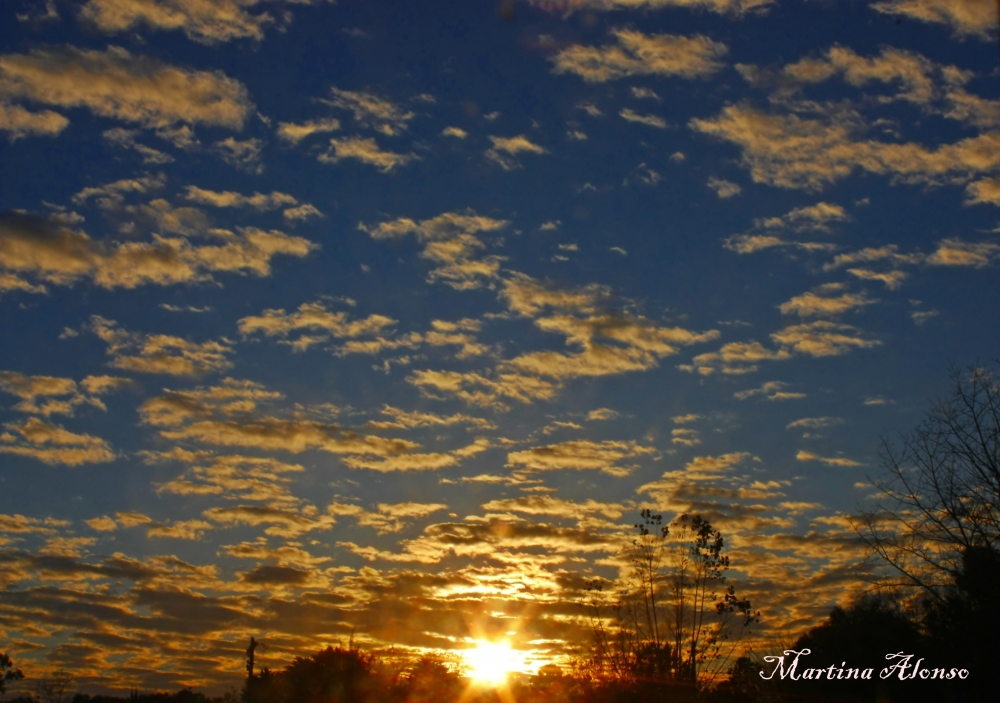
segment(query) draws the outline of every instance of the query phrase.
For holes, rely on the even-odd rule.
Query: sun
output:
[[[478,641],[476,648],[463,651],[463,657],[470,668],[470,676],[477,683],[494,686],[502,685],[506,680],[509,673],[518,670],[521,665],[520,659],[507,641],[492,642]]]

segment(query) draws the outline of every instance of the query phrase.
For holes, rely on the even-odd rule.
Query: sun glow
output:
[[[496,686],[503,684],[506,680],[509,673],[520,669],[522,663],[517,653],[512,649],[507,641],[494,642],[478,641],[475,649],[463,651],[463,657],[469,666],[471,678],[478,683]]]

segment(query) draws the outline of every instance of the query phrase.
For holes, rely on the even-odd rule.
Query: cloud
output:
[[[166,185],[167,179],[163,173],[158,174],[120,180],[98,186],[85,188],[73,195],[72,202],[78,205],[84,204],[92,198],[96,198],[97,204],[101,209],[108,210],[119,208],[124,204],[124,193],[139,193],[143,194],[162,189]]]
[[[837,249],[837,245],[830,243],[787,240],[777,235],[784,230],[792,230],[796,232],[829,232],[831,222],[845,221],[850,219],[843,207],[832,203],[820,202],[813,205],[796,208],[781,216],[754,219],[753,233],[732,235],[724,240],[724,248],[742,254],[746,254],[773,248],[795,248],[810,252],[832,251]]]
[[[61,49],[37,49],[28,54],[11,54],[0,56],[0,97],[9,100],[19,98],[62,107],[86,107],[98,115],[136,123],[149,127],[169,127],[179,122],[197,123],[234,129],[241,129],[252,108],[246,89],[241,83],[219,72],[187,71],[143,55],[134,55],[118,46],[102,51],[66,47]]]
[[[360,527],[370,527],[376,530],[377,534],[399,533],[407,526],[407,521],[412,518],[424,517],[448,508],[447,504],[435,503],[424,503],[408,502],[396,504],[379,504],[376,511],[367,511],[360,506],[333,501],[327,508],[328,513],[338,517],[342,516],[354,518]]]
[[[20,440],[10,434],[0,434],[0,453],[7,453],[35,458],[46,463],[76,466],[87,463],[100,463],[113,461],[115,456],[109,444],[103,439],[85,434],[75,434],[58,425],[50,424],[32,416],[21,423],[6,423],[5,428],[22,436]]]
[[[920,254],[900,254],[898,246],[891,244],[876,248],[871,247],[844,254],[839,254],[830,262],[823,266],[824,271],[833,270],[842,266],[860,263],[887,262],[893,266],[917,264],[924,260],[924,256]]]
[[[319,155],[318,160],[322,163],[334,164],[345,159],[354,159],[374,166],[382,172],[387,173],[398,167],[420,158],[413,153],[401,154],[389,151],[381,151],[373,138],[349,137],[344,139],[330,139],[330,150]]]
[[[1000,257],[1000,244],[992,242],[966,242],[956,238],[950,238],[939,241],[937,250],[926,258],[928,264],[943,266],[970,266],[978,268],[989,266],[992,262]]]
[[[296,145],[303,140],[314,134],[340,130],[340,123],[337,119],[331,118],[322,118],[324,119],[311,120],[301,123],[292,123],[280,122],[276,133],[280,139],[293,145]]]
[[[165,391],[165,395],[147,400],[138,410],[143,423],[158,426],[179,426],[192,419],[208,419],[217,411],[226,416],[256,411],[259,402],[276,400],[284,397],[280,393],[268,390],[260,384],[250,381],[224,378],[219,385],[185,391]],[[152,454],[145,454],[149,460],[165,460],[176,459],[188,462],[204,459],[206,455],[186,453]]]
[[[698,456],[686,463],[683,469],[667,470],[658,480],[641,485],[635,491],[640,494],[647,493],[657,506],[657,511],[676,513],[699,514],[711,521],[713,525],[729,526],[727,540],[732,540],[741,528],[759,531],[763,528],[778,525],[790,526],[791,522],[779,516],[770,517],[766,514],[779,512],[776,508],[764,505],[760,501],[769,498],[783,497],[784,493],[776,490],[789,482],[770,482],[763,484],[758,481],[751,482],[746,476],[740,476],[734,473],[751,455],[746,452],[734,452],[715,456]],[[740,504],[739,500],[754,500],[752,505]]]
[[[136,142],[135,138],[140,130],[130,130],[118,127],[106,130],[102,133],[102,137],[107,141],[122,148],[134,150],[142,156],[144,164],[163,164],[175,161],[173,156],[143,144]]]
[[[555,73],[575,73],[588,82],[602,82],[637,75],[677,76],[690,79],[715,73],[723,66],[718,60],[728,52],[727,46],[700,35],[689,37],[665,34],[646,35],[635,30],[613,29],[610,33],[618,43],[601,47],[573,45],[562,50],[552,58]]]
[[[213,272],[251,272],[259,276],[269,276],[271,259],[277,255],[304,257],[319,246],[303,238],[290,236],[276,230],[268,232],[254,228],[239,228],[239,234],[216,230],[217,244],[194,244],[186,237],[156,236],[152,242],[130,240],[119,243],[92,239],[84,232],[67,227],[56,218],[9,212],[0,214],[0,267],[16,274],[33,276],[43,283],[69,285],[86,278],[103,289],[130,288],[150,284],[165,285],[211,281]],[[153,209],[150,214],[161,212]]]
[[[249,525],[253,526],[268,525],[265,534],[279,537],[294,538],[316,530],[325,531],[333,527],[336,521],[330,516],[289,509],[250,505],[241,505],[232,507],[219,507],[206,509],[203,513],[204,517],[214,522],[229,525]]]
[[[105,410],[103,403],[95,398],[89,398],[79,392],[76,382],[71,379],[46,376],[26,376],[17,372],[0,371],[0,390],[20,398],[21,402],[14,406],[15,411],[43,415],[47,417],[53,414],[73,415],[75,407],[81,404],[90,403]],[[45,402],[39,406],[38,398],[44,398]]]
[[[503,280],[500,296],[508,309],[522,316],[533,317],[548,309],[563,312],[571,311],[583,314],[593,314],[610,299],[610,289],[604,285],[594,284],[574,289],[566,289],[548,285],[520,272],[513,272]]]
[[[573,3],[554,5],[561,11],[587,10],[594,11],[601,11],[659,9],[670,7],[688,8],[694,10],[705,10],[722,15],[742,16],[748,14],[766,12],[768,7],[775,4],[776,0],[579,0]],[[528,0],[533,4],[547,10],[550,4],[545,0]]]
[[[989,178],[971,183],[966,187],[967,199],[967,204],[986,203],[996,205],[1000,205],[1000,179],[992,178]]]
[[[0,131],[7,131],[10,142],[28,136],[55,136],[61,133],[69,124],[69,120],[58,113],[48,110],[40,112],[31,112],[20,106],[7,104],[0,99]]]
[[[224,191],[220,192],[202,189],[192,185],[185,188],[184,198],[189,201],[221,208],[250,208],[262,212],[299,204],[297,199],[290,195],[276,191],[266,194],[256,192],[251,196],[245,196],[239,193],[231,191]]]
[[[778,72],[759,69],[755,66],[737,65],[737,69],[752,84],[771,88],[774,92],[771,98],[788,103],[791,97],[805,85],[822,82],[839,75],[848,83],[856,87],[863,87],[875,82],[897,86],[895,96],[878,96],[878,102],[902,100],[919,106],[923,111],[962,121],[981,128],[1000,126],[1000,102],[981,98],[966,91],[964,85],[976,74],[951,66],[940,65],[919,54],[892,48],[884,48],[879,56],[866,58],[845,47],[835,46],[826,51],[822,58],[807,58],[785,66]]]
[[[850,459],[838,457],[823,457],[801,449],[796,455],[796,459],[800,461],[817,461],[831,466],[850,467],[863,466],[858,462]]]
[[[906,16],[923,22],[944,24],[949,25],[955,34],[960,37],[972,36],[985,41],[990,40],[993,31],[997,25],[997,11],[993,4],[982,0],[884,0],[872,4],[872,8],[882,13]]]
[[[438,561],[451,553],[460,556],[489,556],[505,550],[520,550],[532,548],[542,548],[549,552],[562,553],[571,552],[617,552],[621,544],[616,536],[603,534],[587,529],[557,527],[543,523],[526,523],[519,520],[503,519],[491,519],[483,522],[441,523],[428,526],[420,537],[404,543],[404,553],[421,561]]]
[[[449,396],[457,398],[468,404],[483,407],[491,407],[502,410],[506,407],[502,402],[504,398],[528,404],[537,400],[546,400],[552,398],[557,390],[557,386],[552,383],[533,376],[511,373],[497,373],[491,378],[472,372],[417,370],[407,377],[407,382],[415,386],[427,397],[440,398]]]
[[[597,513],[611,519],[620,518],[624,512],[624,506],[616,503],[603,503],[590,499],[582,503],[565,500],[544,495],[531,495],[514,498],[505,498],[492,500],[482,505],[482,509],[488,511],[522,513],[530,515],[548,515],[579,520],[592,513]]]
[[[639,114],[627,108],[623,108],[618,114],[627,121],[643,124],[660,129],[666,129],[668,125],[666,120],[652,114],[646,115]]]
[[[302,473],[305,469],[301,465],[281,462],[276,459],[235,455],[215,456],[208,452],[160,455],[145,453],[147,464],[179,460],[190,463],[190,467],[179,477],[157,485],[157,492],[186,496],[218,495],[230,500],[264,502],[272,506],[294,506],[301,502],[292,496],[288,487],[291,480],[287,474]],[[144,407],[142,411],[146,417],[154,417],[155,407]],[[155,418],[161,422],[166,421],[163,415]]]
[[[514,273],[504,281],[501,297],[512,312],[534,318],[534,325],[543,331],[565,335],[567,345],[580,349],[577,353],[569,354],[553,351],[530,352],[505,361],[502,368],[532,375],[565,378],[611,375],[656,367],[661,358],[677,353],[680,347],[716,339],[720,335],[716,329],[700,333],[681,328],[662,326],[649,319],[622,312],[598,311],[608,296],[608,290],[600,286],[589,286],[573,290],[560,290],[543,284],[524,274]],[[553,310],[548,314],[540,314],[548,308]]]
[[[1000,133],[987,133],[930,149],[916,143],[891,143],[857,139],[855,135],[862,127],[842,119],[814,120],[791,115],[767,115],[744,105],[729,105],[715,117],[707,119],[692,119],[689,125],[695,130],[735,144],[742,149],[742,162],[749,170],[754,182],[783,187],[817,191],[848,176],[857,169],[877,174],[891,175],[895,181],[926,184],[966,180],[981,172],[993,170],[1000,164]]]
[[[52,535],[56,534],[55,527],[64,527],[69,523],[65,521],[52,518],[39,519],[27,517],[19,514],[10,515],[0,514],[0,532],[14,534],[31,534]]]
[[[267,309],[261,315],[244,317],[238,321],[239,332],[245,338],[261,332],[266,336],[287,339],[291,333],[306,331],[311,332],[322,332],[323,334],[302,334],[288,343],[297,351],[302,351],[310,346],[336,338],[340,339],[377,336],[396,324],[396,320],[382,315],[374,314],[363,319],[351,320],[346,312],[331,312],[320,302],[301,304],[296,312],[288,313],[283,309]]]
[[[434,267],[429,273],[428,282],[440,281],[457,290],[468,290],[482,287],[486,281],[498,277],[501,258],[494,255],[481,256],[481,251],[487,247],[481,237],[481,233],[494,233],[506,228],[510,222],[476,215],[472,210],[464,213],[448,212],[420,222],[407,218],[400,218],[373,225],[358,224],[358,228],[377,240],[396,240],[412,234],[423,247],[420,257],[429,260]]]
[[[355,120],[364,126],[375,130],[387,136],[397,136],[407,129],[409,121],[415,116],[412,112],[406,111],[389,101],[365,92],[355,92],[331,88],[332,99],[320,101],[332,106],[351,112]]]
[[[853,268],[847,270],[848,273],[863,280],[879,281],[883,283],[887,289],[894,290],[899,288],[904,280],[908,277],[907,273],[902,271],[896,270],[885,272],[874,271],[869,269]]]
[[[115,520],[107,516],[104,516],[83,521],[92,529],[101,532],[108,532],[116,530],[118,526]]]
[[[798,232],[809,231],[829,231],[831,222],[842,222],[851,219],[843,207],[838,205],[824,202],[819,202],[814,205],[796,208],[779,217],[764,218],[755,220],[755,227],[759,229],[791,229]]]
[[[159,373],[180,376],[197,376],[229,369],[233,365],[226,356],[231,353],[231,342],[224,338],[219,342],[212,341],[197,343],[169,335],[133,333],[118,327],[116,321],[93,315],[86,327],[106,343],[108,355],[112,356],[111,366],[124,370],[143,373]]]
[[[697,414],[689,413],[688,414],[677,416],[673,416],[671,419],[672,422],[676,424],[686,424],[697,421],[703,419],[703,416]]]
[[[861,331],[853,326],[819,320],[814,322],[790,326],[770,335],[775,342],[797,353],[817,357],[833,356],[845,354],[853,349],[870,348],[882,344],[879,340],[864,339],[861,335]]]
[[[347,456],[342,458],[342,462],[351,469],[366,469],[384,473],[410,471],[433,471],[458,465],[463,459],[474,456],[487,450],[490,446],[490,441],[480,437],[471,444],[449,452],[421,453],[411,452],[390,456]]]
[[[823,417],[803,418],[793,421],[786,426],[786,429],[794,429],[798,428],[813,429],[819,429],[829,427],[845,423],[843,418],[835,417],[825,416]]]
[[[139,410],[144,423],[162,428],[159,435],[170,440],[188,440],[216,446],[254,448],[267,451],[281,450],[296,454],[304,451],[319,450],[339,455],[346,467],[384,472],[434,470],[452,466],[489,448],[490,443],[483,438],[448,452],[418,453],[420,445],[410,441],[363,434],[349,428],[309,419],[305,413],[297,413],[291,418],[259,414],[256,401],[277,397],[256,384],[228,379],[224,385],[196,391],[172,392],[145,402]],[[159,490],[186,495],[212,495],[237,493],[238,498],[284,502],[294,502],[282,486],[286,481],[278,474],[301,470],[300,466],[236,456],[216,459],[209,467],[193,467],[184,478],[161,485]],[[200,455],[181,454],[177,458],[193,463],[203,459]],[[170,455],[147,454],[148,460],[157,461],[175,458]]]
[[[199,0],[172,0],[168,3],[152,0],[90,0],[79,9],[79,18],[104,33],[122,33],[142,26],[161,31],[182,30],[189,39],[204,44],[213,44],[246,38],[258,41],[263,40],[263,27],[276,21],[268,13],[250,14],[245,8],[256,5],[258,0],[214,0],[210,3]]]
[[[256,192],[251,196],[246,196],[233,191],[224,191],[220,192],[203,189],[192,185],[185,188],[184,198],[190,201],[221,208],[248,208],[261,212],[284,208],[283,217],[291,221],[308,219],[310,217],[323,217],[322,213],[312,205],[307,203],[300,203],[294,196],[276,191],[266,194]]]
[[[243,172],[258,175],[263,173],[264,167],[261,161],[263,143],[260,139],[236,140],[233,136],[213,143],[213,151],[221,157],[224,162]]]
[[[457,127],[450,126],[445,128],[442,132],[442,136],[449,136],[454,137],[460,139],[465,139],[467,136],[467,132]]]
[[[630,89],[631,96],[637,99],[651,99],[661,103],[662,100],[658,94],[651,89],[633,86]]]
[[[190,520],[186,521],[176,521],[172,523],[158,523],[150,526],[146,533],[148,538],[166,538],[199,541],[203,539],[205,531],[214,528],[211,524],[201,520]]]
[[[581,440],[536,447],[527,450],[508,453],[507,466],[520,471],[586,470],[598,470],[609,475],[621,477],[629,475],[635,466],[621,466],[620,461],[656,454],[655,448],[640,445],[633,441],[614,441],[608,440],[599,442]]]
[[[522,135],[506,138],[489,135],[493,147],[485,152],[486,157],[506,170],[512,170],[520,167],[519,161],[515,158],[517,154],[524,153],[545,154],[549,151],[530,141],[526,136]]]
[[[691,447],[701,444],[699,433],[695,430],[688,428],[674,428],[671,432],[671,443]]]
[[[809,252],[832,251],[838,248],[836,244],[813,242],[805,242],[786,240],[774,235],[754,234],[737,234],[724,239],[724,248],[740,254],[747,254],[774,248],[785,248],[790,247],[799,249]]]
[[[788,393],[781,390],[789,386],[787,382],[773,381],[771,382],[766,382],[759,387],[734,393],[734,398],[740,400],[744,400],[753,396],[762,395],[769,400],[782,400],[796,398],[803,398],[807,395],[799,393]]]
[[[737,184],[724,179],[719,179],[714,177],[710,177],[707,182],[707,186],[714,191],[720,199],[726,199],[738,195],[742,192],[742,188]]]
[[[381,414],[391,417],[391,421],[369,421],[368,426],[377,429],[411,429],[421,427],[437,427],[450,426],[462,424],[483,429],[495,429],[497,425],[485,419],[461,414],[444,416],[418,411],[407,411],[384,404]]]
[[[856,294],[850,293],[844,293],[838,296],[820,295],[824,293],[835,292],[843,288],[843,284],[826,284],[815,290],[794,297],[778,306],[783,314],[796,314],[801,317],[820,316],[835,316],[876,303],[875,299],[868,298],[864,292]]]
[[[415,350],[423,346],[437,347],[455,345],[460,348],[455,357],[461,359],[484,355],[488,352],[488,347],[477,342],[473,333],[479,331],[480,325],[476,320],[466,319],[456,322],[437,320],[431,320],[431,329],[425,332],[410,332],[394,337],[379,335],[369,339],[353,339],[337,348],[337,354],[342,355],[357,353],[375,355],[387,350],[395,350],[403,347]],[[397,363],[408,363],[408,357],[397,360]]]

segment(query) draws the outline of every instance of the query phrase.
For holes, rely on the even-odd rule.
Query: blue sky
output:
[[[622,0],[446,3],[92,0],[5,3],[0,11],[0,588],[0,641],[26,672],[65,668],[93,687],[225,686],[239,681],[244,640],[252,634],[304,653],[356,631],[365,646],[452,650],[508,630],[534,666],[565,656],[587,634],[574,609],[585,578],[617,576],[626,535],[641,508],[706,514],[726,535],[736,578],[773,633],[795,633],[864,586],[849,516],[862,508],[879,468],[879,441],[917,425],[931,400],[948,392],[948,366],[995,359],[1000,143],[994,3],[982,1]]]

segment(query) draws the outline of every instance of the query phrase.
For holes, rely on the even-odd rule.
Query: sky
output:
[[[762,613],[761,632],[789,638],[864,588],[862,553],[848,519],[869,504],[882,441],[917,426],[933,400],[947,394],[949,368],[997,358],[1000,242],[1000,112],[995,3],[987,0],[557,0],[402,3],[379,0],[10,0],[0,5],[0,645],[29,676],[64,668],[87,690],[237,686],[250,635],[274,645],[257,653],[260,667],[339,642],[407,652],[466,650],[478,639],[508,638],[529,669],[568,656],[589,635],[581,606],[590,578],[617,578],[640,509],[705,515],[725,536],[733,581]]]

